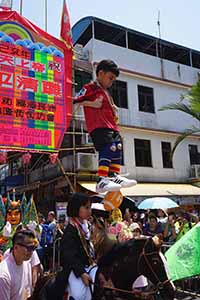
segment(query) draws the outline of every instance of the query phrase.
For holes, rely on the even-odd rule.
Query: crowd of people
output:
[[[37,281],[41,274],[52,269],[53,263],[53,248],[58,251],[61,259],[62,272],[56,283],[58,287],[55,291],[54,299],[62,299],[66,289],[74,300],[85,299],[90,299],[90,285],[94,280],[96,269],[96,256],[91,237],[94,230],[94,220],[95,216],[91,217],[92,212],[91,207],[91,198],[86,195],[75,193],[69,202],[67,210],[68,220],[61,219],[57,221],[55,213],[52,211],[48,212],[47,221],[42,214],[38,213],[39,225],[39,230],[34,230],[22,225],[18,226],[12,240],[12,247],[4,253],[1,253],[0,274],[0,300],[16,300],[29,299],[31,296]],[[160,235],[165,243],[172,244],[178,240],[199,221],[197,215],[182,211],[174,212],[170,212],[161,209],[148,211],[130,211],[126,209],[123,214],[118,208],[112,211],[106,219],[105,216],[98,216],[99,220],[104,223],[107,229],[108,237],[118,243],[133,238],[139,238],[143,236],[149,236]],[[61,245],[59,249],[54,248],[55,242],[58,238],[61,239]],[[139,286],[142,282],[146,284],[145,277],[139,280]],[[134,287],[139,287],[136,282]]]
[[[198,214],[186,212],[184,210],[180,210],[175,213],[174,211],[169,211],[161,209],[156,210],[152,210],[145,212],[130,212],[127,209],[125,213],[124,212],[123,221],[122,218],[119,220],[124,222],[128,228],[134,235],[139,234],[147,236],[151,236],[160,235],[165,244],[172,244],[178,240],[192,228],[195,224],[199,222],[199,219],[197,215]],[[119,239],[122,232],[123,234],[123,229],[119,234]]]

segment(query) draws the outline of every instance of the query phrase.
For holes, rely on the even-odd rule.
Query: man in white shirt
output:
[[[34,250],[31,257],[27,262],[31,264],[32,276],[32,278],[30,278],[30,283],[32,286],[32,291],[37,281],[38,277],[42,272],[41,271],[41,265],[40,260],[39,258],[36,250]],[[11,249],[7,249],[4,253],[3,255],[3,259],[6,259],[9,255],[11,253]]]
[[[32,286],[30,278],[32,278],[32,274],[31,265],[29,261],[31,257],[33,252],[37,247],[38,242],[33,232],[29,230],[22,230],[15,233],[12,240],[13,246],[7,258],[3,260],[0,264],[0,300],[24,300],[28,299],[31,295]]]

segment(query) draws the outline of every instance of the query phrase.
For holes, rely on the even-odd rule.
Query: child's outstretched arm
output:
[[[101,108],[103,99],[103,96],[99,96],[99,97],[94,100],[95,101],[90,101],[86,99],[82,101],[76,101],[76,97],[75,99],[73,99],[74,104],[78,104],[84,106],[96,108]]]

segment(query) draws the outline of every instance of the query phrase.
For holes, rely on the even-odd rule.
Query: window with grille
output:
[[[139,167],[152,167],[151,149],[151,144],[150,140],[136,139],[134,139],[135,149],[135,156],[136,166]]]
[[[138,95],[139,107],[139,111],[141,111],[151,113],[155,113],[154,103],[154,99],[153,88],[140,85],[138,85]]]
[[[75,88],[75,92],[78,93],[82,88],[84,84],[89,83],[92,79],[92,75],[89,73],[83,71],[77,70],[75,70],[75,84],[76,82]]]
[[[171,143],[167,142],[161,142],[162,155],[163,167],[164,168],[173,168],[173,165],[172,160],[170,154],[171,156]]]
[[[188,145],[189,149],[190,163],[192,165],[196,164],[200,164],[200,153],[198,151],[198,146],[196,145]]]
[[[116,80],[113,84],[111,88],[110,87],[110,92],[116,105],[121,108],[128,108],[128,104],[127,87],[127,82]]]

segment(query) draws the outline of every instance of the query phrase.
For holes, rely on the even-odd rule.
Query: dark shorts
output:
[[[98,128],[94,130],[90,133],[95,149],[98,151],[100,151],[103,147],[104,145],[108,144],[117,143],[121,142],[122,144],[122,139],[119,132],[108,128]]]

